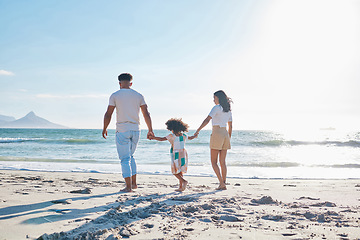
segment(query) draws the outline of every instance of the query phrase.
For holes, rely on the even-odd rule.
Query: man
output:
[[[130,88],[132,85],[132,75],[128,73],[123,73],[118,76],[120,87],[121,89],[111,95],[109,101],[109,105],[104,116],[104,123],[102,135],[106,140],[107,132],[107,128],[111,120],[112,115],[115,108],[117,117],[116,126],[116,142],[119,159],[121,160],[122,174],[125,180],[126,186],[122,191],[128,192],[132,192],[132,189],[137,189],[136,176],[136,163],[133,155],[136,149],[140,134],[139,123],[140,125],[139,113],[141,108],[143,116],[148,128],[148,132],[147,137],[154,136],[151,118],[149,113],[143,96],[136,91]]]

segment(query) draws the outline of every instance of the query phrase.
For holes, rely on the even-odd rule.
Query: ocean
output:
[[[343,132],[335,130],[327,130],[292,132],[285,133],[270,131],[240,131],[234,131],[231,141],[232,147],[228,152],[226,160],[228,169],[228,177],[235,178],[307,179],[339,179],[360,178],[360,132]],[[116,150],[115,139],[115,130],[108,130],[108,139],[102,139],[101,130],[89,129],[0,129],[0,169],[11,170],[50,171],[120,173],[121,169]],[[169,143],[146,139],[147,130],[141,130],[141,136],[135,156],[140,174],[171,174],[170,166]],[[186,143],[189,159],[188,175],[197,176],[215,176],[210,163],[209,140],[211,131],[203,130],[197,138]],[[155,130],[156,136],[165,136],[170,133],[166,130]],[[190,131],[189,135],[195,132]]]

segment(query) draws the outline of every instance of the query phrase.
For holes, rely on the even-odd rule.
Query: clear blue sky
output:
[[[231,1],[212,0],[196,1],[84,1],[23,1],[0,0],[0,114],[19,118],[31,111],[53,122],[76,128],[102,128],[102,121],[110,94],[118,89],[117,76],[123,72],[131,72],[134,77],[133,88],[143,94],[148,104],[155,128],[165,128],[164,122],[170,117],[181,117],[195,130],[213,106],[212,93],[222,88],[233,100],[234,128],[239,129],[262,129],[316,127],[350,127],[359,129],[360,115],[360,27],[360,1],[295,0]],[[113,121],[111,127],[116,127]]]

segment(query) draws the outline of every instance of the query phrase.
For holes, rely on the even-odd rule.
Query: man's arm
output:
[[[111,121],[111,119],[113,112],[115,108],[115,106],[111,106],[109,105],[106,112],[104,116],[104,122],[102,134],[103,138],[107,139],[106,138],[107,134],[107,128]]]
[[[145,105],[140,106],[143,116],[148,128],[148,132],[147,136],[148,140],[150,136],[154,137],[154,135],[152,125],[152,121],[150,116],[150,112],[149,114],[148,110],[146,103]]]

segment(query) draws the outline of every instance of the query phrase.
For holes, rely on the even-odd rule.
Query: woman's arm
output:
[[[194,135],[197,136],[202,128],[203,128],[209,123],[212,118],[211,116],[207,116],[207,117],[196,131]]]
[[[231,139],[232,131],[232,122],[228,122],[228,132]]]

